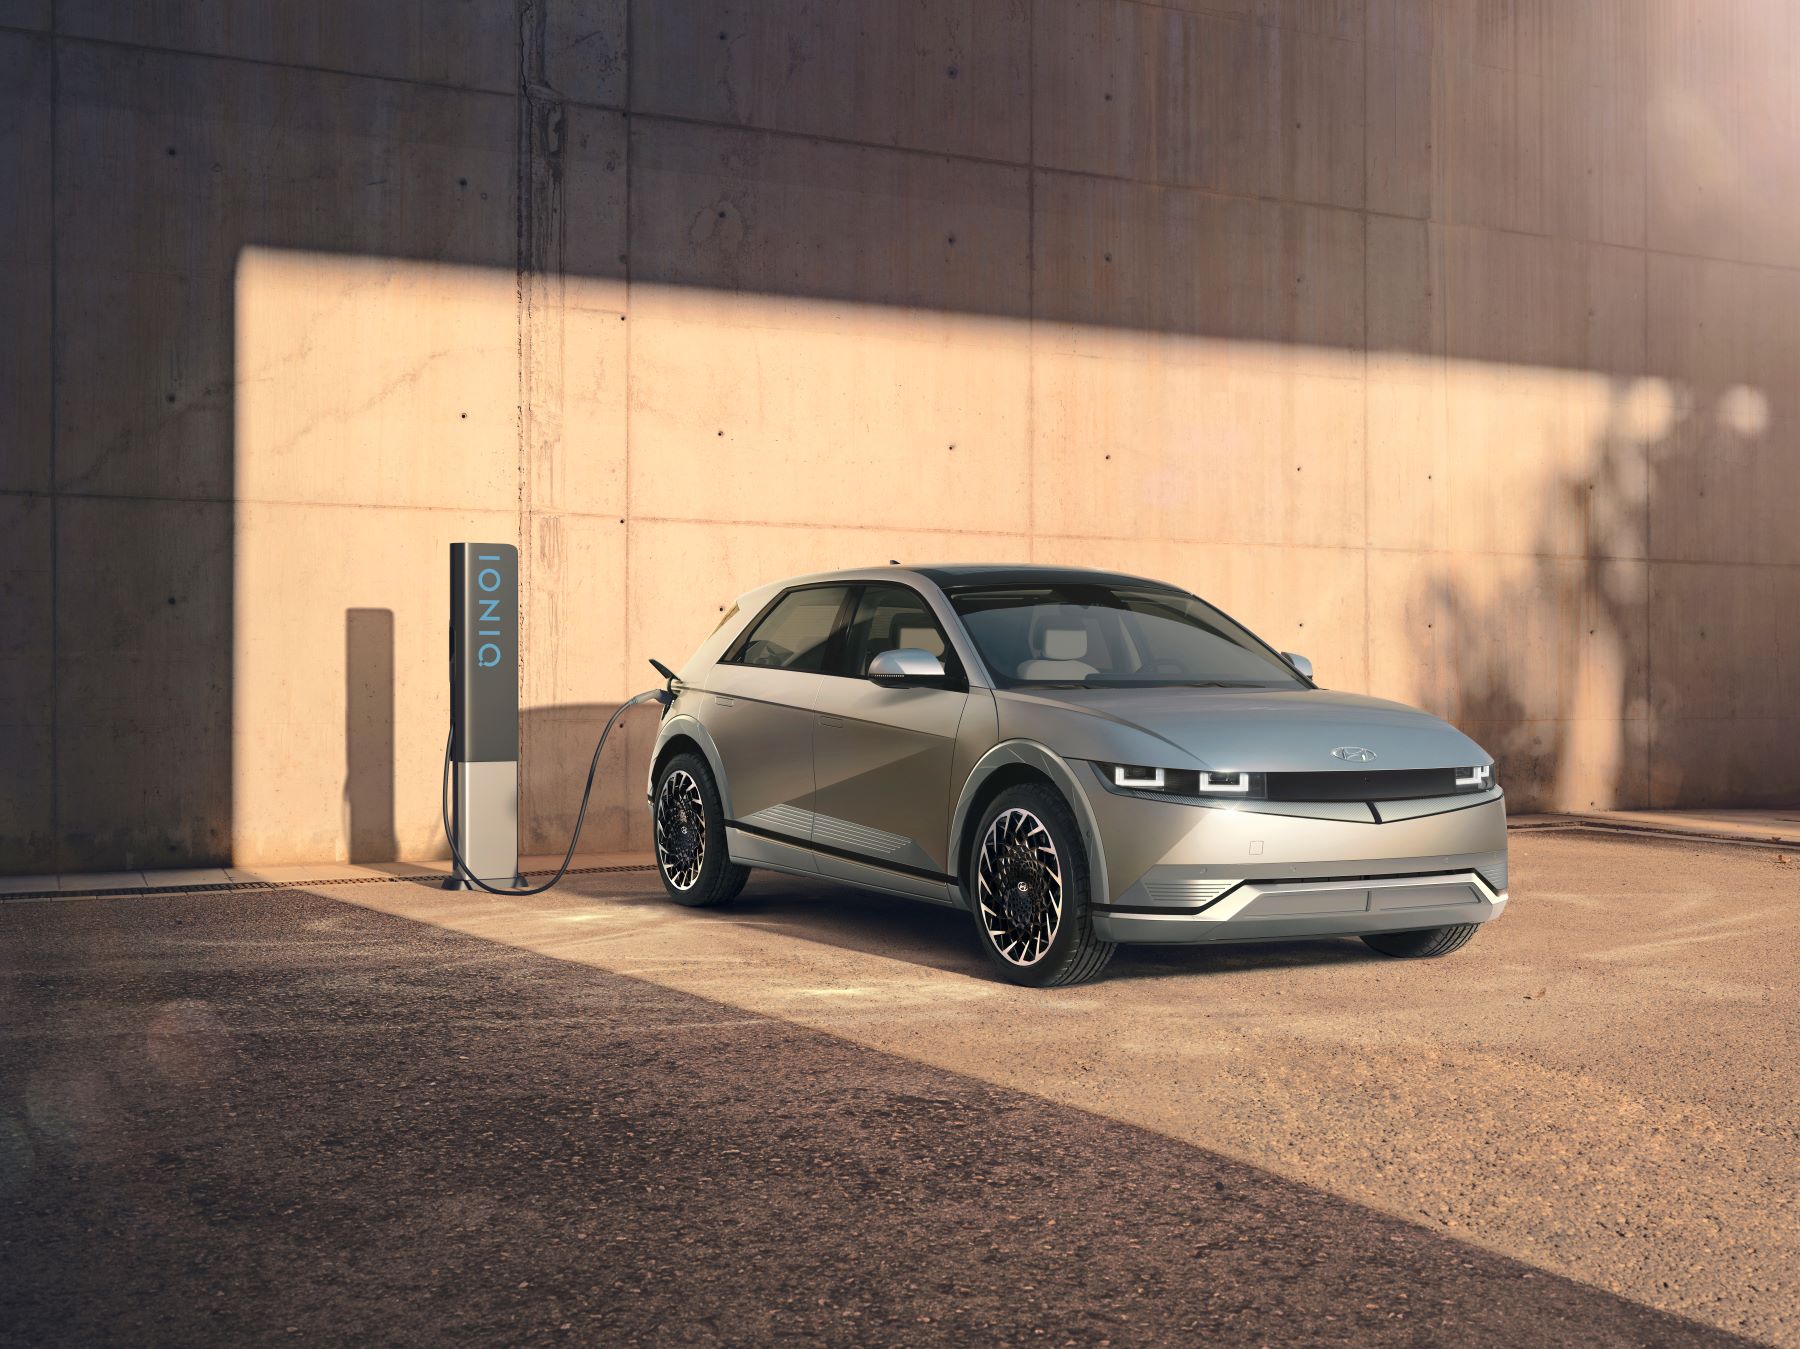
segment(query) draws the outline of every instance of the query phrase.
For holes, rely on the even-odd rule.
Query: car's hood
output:
[[[1138,689],[1023,689],[997,692],[1002,735],[1037,738],[1064,756],[1181,767],[1190,761],[1210,769],[1273,772],[1445,768],[1485,764],[1491,757],[1466,735],[1436,717],[1401,704],[1364,696],[1320,690],[1193,689],[1165,687]],[[1336,757],[1331,751],[1341,748],[1371,751],[1373,759]],[[1146,757],[1166,745],[1160,761]]]

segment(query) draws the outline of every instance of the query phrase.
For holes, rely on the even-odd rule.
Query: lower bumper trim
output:
[[[1471,869],[1379,876],[1297,880],[1244,880],[1206,904],[1185,906],[1097,905],[1092,914],[1096,932],[1104,939],[1123,942],[1190,943],[1356,935],[1490,921],[1503,911],[1508,897]]]
[[[1211,899],[1198,905],[1184,906],[1096,905],[1093,912],[1103,914],[1196,916],[1226,902],[1247,886],[1263,891],[1294,888],[1317,889],[1322,886],[1339,887],[1364,883],[1381,883],[1384,889],[1389,882],[1427,880],[1443,878],[1458,880],[1477,874],[1467,869],[1447,869],[1443,870],[1333,877],[1327,881],[1267,882],[1240,880]]]

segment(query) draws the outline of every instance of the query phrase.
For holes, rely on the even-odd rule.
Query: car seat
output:
[[[1031,647],[1036,656],[1021,663],[1017,670],[1017,678],[1035,680],[1079,680],[1096,673],[1098,669],[1084,660],[1089,651],[1089,635],[1078,614],[1066,612],[1033,618]]]
[[[894,648],[914,648],[926,651],[942,660],[945,654],[945,644],[942,636],[935,627],[900,627],[895,635]]]

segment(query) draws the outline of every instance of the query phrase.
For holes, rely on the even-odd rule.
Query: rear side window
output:
[[[814,673],[822,673],[833,630],[849,587],[841,586],[820,586],[786,592],[750,629],[729,656],[729,662],[753,667],[782,669]]]

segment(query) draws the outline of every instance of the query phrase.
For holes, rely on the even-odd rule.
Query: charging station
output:
[[[677,674],[656,660],[650,661],[666,684],[629,697],[615,709],[595,743],[568,847],[560,866],[549,880],[528,889],[518,868],[519,626],[517,549],[510,544],[452,543],[450,553],[450,727],[444,756],[443,823],[454,863],[444,889],[477,889],[496,895],[523,896],[541,893],[557,885],[569,869],[584,823],[599,762],[610,734],[628,709],[653,702],[666,709],[672,702]]]
[[[449,889],[468,888],[470,877],[493,885],[518,886],[524,883],[518,871],[518,776],[519,738],[518,655],[518,559],[515,545],[453,542],[450,551],[450,686],[451,726],[448,756],[452,780],[450,829],[459,866],[444,884]]]

